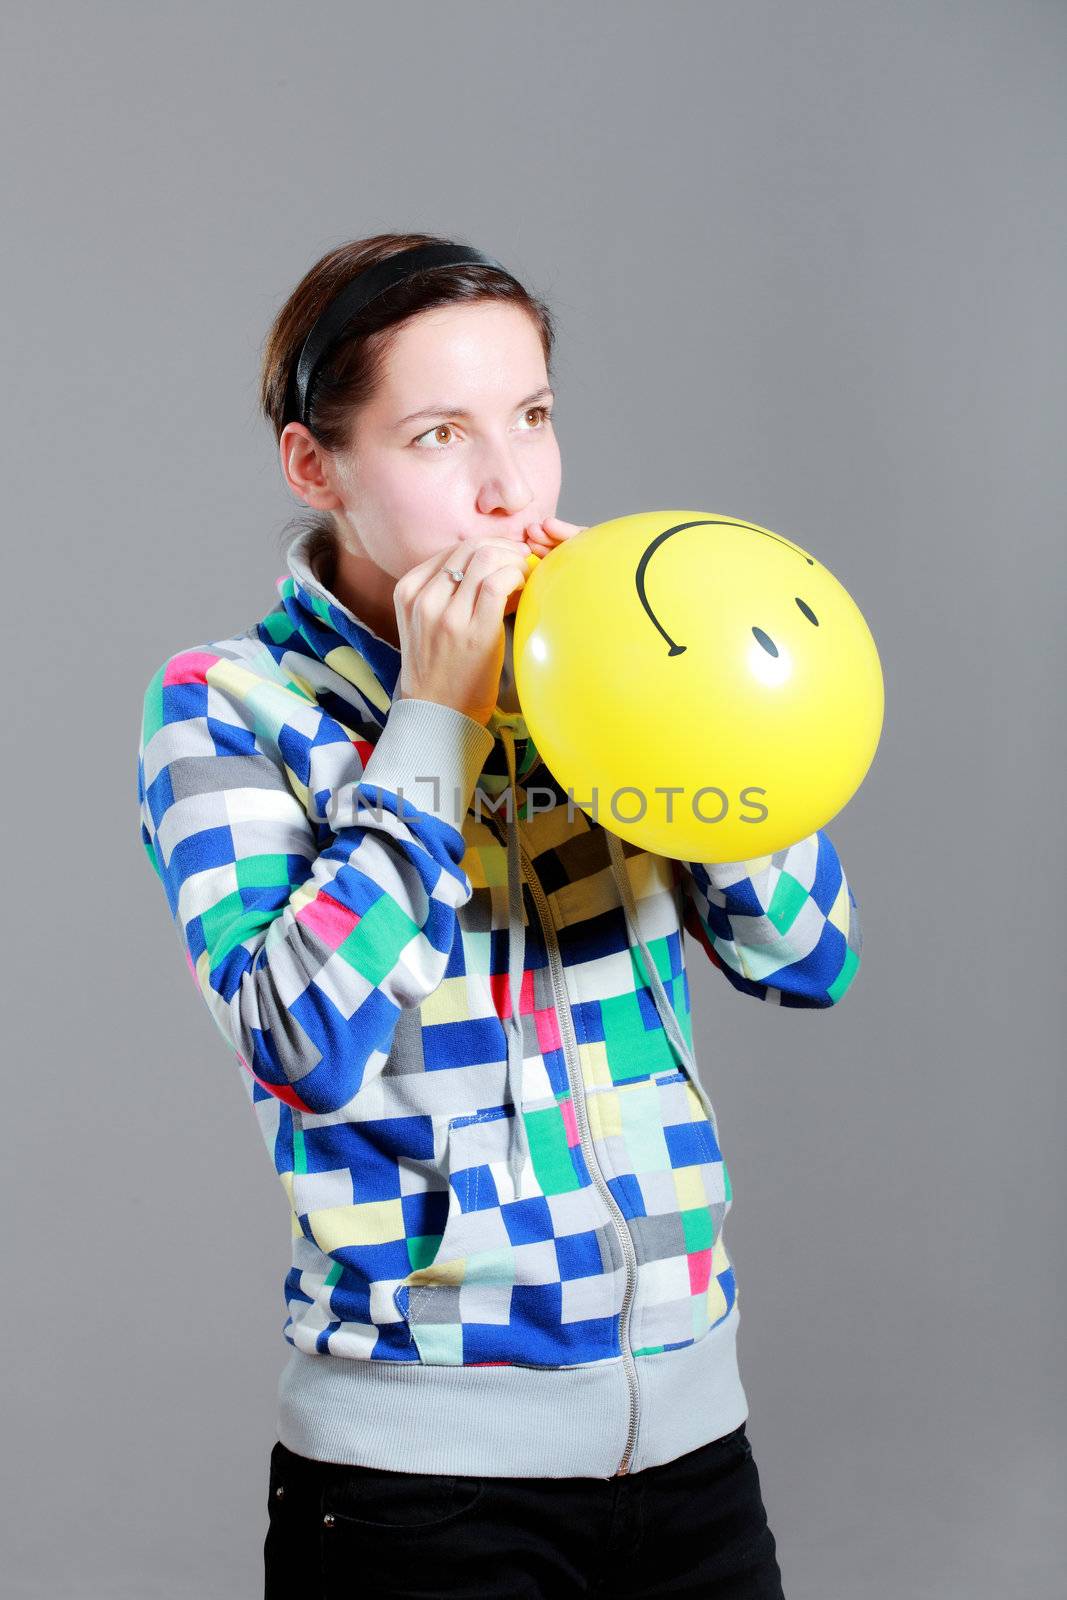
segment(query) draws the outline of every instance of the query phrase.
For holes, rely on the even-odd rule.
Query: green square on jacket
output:
[[[352,932],[338,945],[338,952],[371,984],[377,985],[393,970],[404,946],[419,936],[419,927],[389,894],[379,894],[379,898],[365,911]]]

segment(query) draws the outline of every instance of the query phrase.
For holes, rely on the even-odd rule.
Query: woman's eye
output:
[[[541,415],[543,423],[548,422],[551,418],[552,412],[550,407],[545,405],[539,405],[528,409],[524,415],[539,414]]]
[[[546,405],[540,405],[526,409],[523,416],[539,415],[542,419],[540,428],[527,429],[523,431],[544,431],[547,423],[551,420],[552,408]],[[413,441],[415,445],[421,446],[421,442],[443,432],[452,433],[452,424],[442,423],[428,430]],[[433,448],[429,446],[424,448]]]
[[[417,445],[420,445],[422,440],[447,430],[451,432],[451,424],[439,424],[418,437],[412,442]]]

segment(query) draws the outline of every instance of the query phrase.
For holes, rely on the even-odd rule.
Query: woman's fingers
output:
[[[555,517],[548,517],[527,525],[522,541],[498,536],[488,536],[472,541],[462,541],[429,557],[409,570],[397,584],[394,598],[398,606],[410,608],[421,591],[449,565],[463,570],[472,569],[462,585],[462,598],[469,607],[468,615],[473,614],[475,597],[471,590],[494,566],[515,564],[523,567],[523,578],[528,577],[530,569],[523,564],[529,554],[543,558],[562,542],[585,530],[583,526]],[[453,607],[455,588],[449,578],[447,585],[433,584],[431,607],[436,610]]]
[[[435,604],[448,602],[459,583],[448,574],[448,567],[465,575],[473,553],[489,545],[504,550],[515,550],[515,539],[486,539],[478,544],[462,539],[450,549],[441,550],[408,569],[398,581],[394,591],[395,601],[409,612],[416,602],[423,604],[431,597]]]
[[[478,592],[470,618],[478,632],[499,632],[504,621],[504,608],[507,604],[507,598],[523,587],[530,573],[530,556],[521,562],[506,562],[487,573],[478,586]]]
[[[438,553],[410,567],[398,580],[393,590],[394,608],[399,616],[412,616],[416,609],[430,606],[429,592],[431,581],[441,573],[450,557],[450,551]]]
[[[463,581],[457,585],[447,613],[454,614],[468,624],[490,621],[496,612],[501,622],[507,597],[524,584],[531,565],[531,554],[525,545],[510,539],[506,543],[496,542],[478,547],[470,558]]]
[[[584,526],[571,523],[557,517],[548,517],[538,522],[529,524],[525,532],[525,538],[530,547],[539,553],[546,553],[567,539],[585,530]]]
[[[401,640],[401,669],[397,693],[402,698],[424,698],[452,706],[486,725],[496,704],[505,649],[503,618],[511,594],[520,594],[530,569],[536,565],[536,554],[520,540],[494,538],[457,542],[452,548],[410,569],[396,584],[398,626]],[[458,583],[443,574],[446,564],[462,571]]]

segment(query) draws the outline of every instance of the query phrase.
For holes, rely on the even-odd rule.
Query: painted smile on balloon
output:
[[[685,651],[687,646],[673,641],[656,616],[645,592],[645,571],[656,549],[674,535],[690,528],[724,526],[736,528],[737,522],[724,519],[703,519],[683,523],[662,532],[650,543],[643,553],[636,569],[635,580],[640,601],[653,624],[669,645],[668,656],[675,656]],[[750,530],[784,545],[809,565],[814,565],[814,559],[798,550],[790,542],[754,525]],[[779,653],[773,641],[763,629],[753,624],[752,632],[757,641],[770,655],[777,657]],[[813,611],[800,597],[795,597],[796,603],[802,612],[814,626],[818,626],[818,620]]]

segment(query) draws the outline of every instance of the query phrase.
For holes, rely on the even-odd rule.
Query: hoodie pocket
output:
[[[717,1137],[717,1131],[708,1117],[701,1099],[686,1070],[680,1069],[655,1076],[662,1131],[667,1145],[672,1170],[676,1172],[695,1167],[699,1171],[708,1200],[713,1208],[717,1236],[732,1205],[732,1196],[728,1171]]]
[[[635,1338],[641,1347],[669,1346],[699,1339],[728,1314],[735,1297],[733,1269],[722,1234],[733,1201],[729,1173],[713,1125],[686,1070],[661,1073],[652,1080],[660,1125],[658,1136],[639,1152],[634,1175],[642,1194],[645,1215],[632,1223],[641,1236]]]
[[[409,1274],[408,1321],[415,1322],[438,1290],[457,1290],[462,1283],[477,1284],[485,1291],[508,1290],[515,1280],[514,1247],[505,1221],[503,1205],[513,1198],[507,1166],[511,1146],[514,1111],[510,1105],[493,1106],[451,1118],[447,1125],[444,1166],[450,1184],[445,1228],[432,1261]],[[524,1200],[531,1201],[536,1195],[528,1167],[525,1177]]]
[[[510,1103],[451,1118],[447,1128],[446,1166],[449,1183],[449,1204],[442,1237],[432,1261],[411,1272],[397,1295],[422,1360],[426,1364],[517,1363],[551,1366],[574,1365],[613,1354],[611,1340],[624,1289],[622,1266],[613,1255],[610,1220],[603,1214],[590,1183],[580,1179],[567,1144],[566,1123],[559,1106],[527,1114],[532,1160],[525,1170],[522,1199],[514,1199],[509,1169],[514,1113]]]

